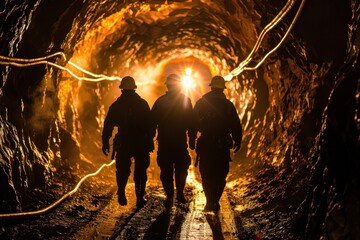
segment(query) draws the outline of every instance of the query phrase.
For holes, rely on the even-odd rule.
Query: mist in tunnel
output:
[[[307,1],[292,30],[280,47],[266,59],[260,67],[252,71],[244,71],[227,82],[226,94],[236,107],[242,123],[244,136],[241,151],[234,155],[228,180],[229,185],[235,193],[239,178],[248,175],[259,176],[254,182],[252,194],[270,206],[286,206],[289,212],[296,213],[295,225],[306,239],[320,239],[321,235],[333,240],[339,235],[349,239],[360,234],[358,225],[359,207],[359,168],[358,115],[359,47],[360,43],[358,26],[360,13],[359,2],[354,0],[329,1]],[[164,84],[167,74],[176,73],[183,77],[190,74],[195,86],[186,90],[193,103],[209,90],[211,76],[228,74],[246,58],[255,45],[261,32],[274,18],[288,1],[274,2],[251,0],[209,1],[205,0],[97,1],[63,1],[59,2],[27,0],[21,3],[5,0],[0,7],[1,30],[0,47],[2,56],[27,59],[45,56],[59,51],[64,53],[67,58],[54,57],[48,60],[67,68],[80,76],[86,75],[68,62],[74,63],[92,73],[123,77],[129,75],[134,77],[138,86],[137,92],[151,104],[166,91]],[[55,174],[68,166],[78,165],[91,169],[106,161],[101,152],[101,133],[104,119],[109,106],[120,95],[119,80],[90,81],[78,80],[67,72],[47,65],[38,65],[25,68],[7,65],[5,60],[1,59],[1,127],[0,212],[22,211],[27,201],[37,197],[27,194],[38,188],[45,193],[53,181]],[[273,48],[279,43],[294,18],[301,1],[295,1],[294,6],[265,37],[249,65],[254,66]]]

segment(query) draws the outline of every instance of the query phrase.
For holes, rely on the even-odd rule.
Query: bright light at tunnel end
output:
[[[196,82],[194,78],[195,78],[194,73],[192,68],[188,67],[186,67],[184,72],[185,72],[181,77],[181,82],[182,80],[183,87],[185,91],[194,90],[192,89],[196,88]]]

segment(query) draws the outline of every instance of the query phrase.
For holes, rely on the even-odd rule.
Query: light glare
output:
[[[185,70],[185,74],[188,75],[188,76],[192,74],[192,69],[190,68],[186,68]]]
[[[194,78],[192,75],[193,71],[190,67],[186,67],[188,68],[185,68],[185,75],[181,77],[182,83],[185,90],[190,90],[195,88],[196,86]]]

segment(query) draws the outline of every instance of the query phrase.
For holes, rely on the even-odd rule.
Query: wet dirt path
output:
[[[115,174],[115,169],[111,168],[86,181],[79,191],[50,213],[30,219],[0,222],[0,239],[76,239],[237,239],[236,228],[231,207],[225,192],[221,200],[221,208],[218,213],[204,212],[203,209],[206,202],[201,185],[195,176],[196,170],[191,168],[185,191],[185,196],[189,201],[185,204],[175,204],[171,209],[165,209],[163,202],[165,198],[159,177],[158,168],[154,160],[148,171],[149,181],[147,187],[147,193],[148,203],[138,210],[135,205],[136,200],[133,181],[131,175],[126,190],[128,205],[120,206],[117,201]]]
[[[138,210],[135,206],[134,183],[129,183],[126,190],[128,201],[128,206],[121,206],[117,203],[116,194],[114,194],[109,203],[98,215],[96,219],[90,223],[82,230],[76,233],[73,239],[237,239],[237,232],[231,207],[225,192],[220,202],[221,206],[220,211],[216,213],[203,211],[206,201],[201,185],[198,181],[195,180],[194,173],[190,172],[187,186],[185,190],[185,195],[189,201],[185,204],[175,204],[168,210],[162,205],[165,198],[160,182],[156,181],[150,179],[150,183],[147,189],[147,197],[148,201],[146,205]]]
[[[189,211],[183,224],[181,228],[180,239],[237,239],[237,234],[236,227],[230,204],[227,198],[226,193],[224,193],[220,201],[221,209],[217,213],[211,212],[203,212],[206,203],[206,199],[200,182],[197,181],[195,177],[195,173],[194,169],[190,168],[189,180],[188,183],[193,186],[195,194],[190,204]]]
[[[245,179],[229,184],[221,199],[221,210],[216,213],[202,211],[206,203],[201,184],[196,180],[194,170],[190,171],[188,183],[185,189],[185,195],[189,202],[185,204],[176,204],[171,208],[166,210],[163,204],[165,198],[159,178],[155,173],[154,169],[149,169],[149,183],[147,187],[147,193],[148,203],[138,210],[135,205],[134,183],[130,178],[126,191],[128,202],[128,206],[120,206],[117,201],[115,174],[114,169],[110,169],[86,182],[79,191],[51,212],[37,217],[11,221],[0,221],[0,239],[42,239],[57,240],[98,239],[222,239],[240,239],[244,240],[263,239],[287,239],[295,240],[302,239],[291,233],[291,217],[289,213],[279,211],[279,209],[260,202],[262,194],[256,187],[258,182],[252,184]]]

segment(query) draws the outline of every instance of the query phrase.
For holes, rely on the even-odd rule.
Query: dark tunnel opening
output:
[[[241,151],[234,155],[228,180],[228,187],[234,194],[229,196],[236,210],[243,201],[253,202],[255,207],[288,212],[294,232],[304,239],[355,239],[360,235],[359,220],[359,162],[358,121],[359,75],[359,3],[354,0],[328,2],[323,0],[306,3],[294,27],[279,49],[269,56],[259,68],[253,71],[244,71],[228,82],[226,94],[236,107],[243,126],[244,135]],[[73,63],[90,72],[110,76],[134,76],[139,86],[137,92],[152,104],[165,90],[164,82],[167,75],[174,71],[184,76],[190,73],[195,85],[187,91],[193,102],[209,90],[208,84],[212,75],[226,76],[246,58],[253,48],[260,33],[288,1],[273,3],[254,0],[209,1],[205,0],[152,1],[63,1],[59,2],[27,0],[22,3],[5,0],[0,9],[0,56],[27,59],[45,56],[61,51],[68,58],[54,57],[47,60],[69,69],[80,76],[85,76]],[[109,161],[101,153],[101,132],[105,115],[110,105],[120,95],[119,80],[90,81],[78,80],[66,72],[47,64],[27,67],[10,66],[5,58],[1,58],[1,116],[0,213],[23,211],[38,197],[37,191],[46,196],[54,182],[62,174],[69,174],[69,182],[75,182],[77,170],[90,171]],[[267,34],[257,53],[248,65],[253,66],[280,41],[293,20],[301,1],[295,1],[294,6],[279,24]],[[244,178],[248,180],[246,193],[241,193]],[[157,174],[154,162],[150,174]],[[248,216],[239,221],[252,218]]]

